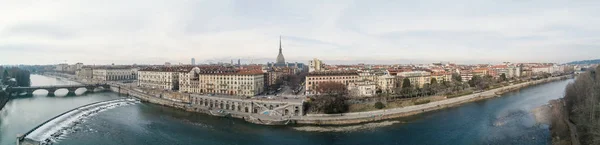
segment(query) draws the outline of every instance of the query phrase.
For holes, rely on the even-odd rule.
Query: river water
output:
[[[90,144],[116,145],[177,144],[239,144],[243,145],[266,144],[278,145],[283,144],[337,144],[341,145],[362,144],[456,144],[466,145],[473,144],[549,144],[550,133],[547,125],[537,123],[530,111],[534,108],[545,104],[550,100],[562,97],[564,88],[571,80],[565,80],[535,86],[506,94],[501,97],[466,104],[456,107],[422,114],[411,117],[358,126],[330,127],[290,126],[266,126],[250,124],[238,119],[220,118],[201,114],[191,113],[169,108],[145,103],[115,108],[100,113],[87,119],[84,123],[77,126],[78,131],[65,135],[57,144],[71,145]],[[70,109],[89,103],[118,98],[116,93],[98,93],[66,97],[43,97],[44,92],[37,92],[34,97],[14,99],[10,101],[0,113],[0,144],[14,144],[16,134],[25,132],[47,119]],[[32,76],[32,85],[63,84],[73,83],[40,76]]]

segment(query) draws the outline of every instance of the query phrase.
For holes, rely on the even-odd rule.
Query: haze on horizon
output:
[[[484,0],[478,1],[463,0],[451,1],[430,0],[418,1],[386,1],[382,0],[364,1],[357,0],[315,1],[269,1],[219,0],[205,1],[129,0],[125,1],[111,0],[98,1],[82,0],[36,1],[32,0],[9,0],[0,2],[0,64],[49,64],[82,62],[86,64],[161,64],[165,62],[189,64],[191,58],[196,58],[197,63],[221,61],[227,62],[231,59],[244,59],[246,63],[262,63],[276,60],[279,35],[283,40],[283,53],[289,62],[305,62],[312,58],[319,58],[328,63],[422,63],[446,61],[461,63],[540,62],[553,62],[562,63],[577,60],[596,59],[600,53],[599,29],[600,15],[596,9],[600,2],[591,0],[573,1],[545,0],[499,1]]]

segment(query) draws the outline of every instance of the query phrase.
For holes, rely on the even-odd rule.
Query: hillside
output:
[[[595,59],[593,60],[589,60],[575,61],[567,63],[568,64],[580,65],[581,64],[600,64],[600,59]]]

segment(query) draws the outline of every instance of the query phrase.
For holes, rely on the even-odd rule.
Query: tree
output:
[[[565,90],[565,98],[564,96],[567,112],[568,110],[569,119],[573,121],[576,126],[581,144],[600,144],[600,121],[600,96],[600,73],[600,67],[597,67],[596,70],[591,70],[583,74],[579,75],[575,81],[567,86]]]
[[[405,88],[412,88],[410,81],[408,78],[404,78],[403,81],[402,86],[403,90]]]
[[[6,70],[5,68],[2,76],[2,82],[5,83],[8,81],[9,75],[7,68]]]
[[[310,104],[310,108],[312,112],[317,112],[329,114],[339,113],[343,113],[348,111],[348,106],[346,103],[347,98],[346,95],[348,91],[344,84],[330,81],[331,82],[325,82],[319,83],[316,90],[320,95],[315,96],[313,100]]]
[[[30,78],[30,72],[26,70],[23,70],[19,69],[15,75],[15,78],[18,86],[30,86],[31,83]]]
[[[382,102],[376,102],[374,105],[374,107],[378,109],[382,109],[386,107],[385,106]]]
[[[462,76],[461,78],[460,74],[456,73],[453,73],[452,76],[452,80],[459,82],[462,82]]]
[[[472,79],[468,81],[469,86],[472,87],[476,87],[477,84],[481,81],[481,77],[479,75],[475,75],[471,78]]]
[[[503,82],[507,80],[507,78],[505,74],[506,73],[503,73],[501,74],[499,80],[500,78],[500,82]]]
[[[431,78],[430,83],[432,85],[438,84],[437,83],[437,79],[435,78]]]
[[[318,84],[316,90],[319,94],[326,95],[346,95],[346,94],[348,91],[346,85],[345,85],[341,83],[330,81],[326,82],[323,82]]]

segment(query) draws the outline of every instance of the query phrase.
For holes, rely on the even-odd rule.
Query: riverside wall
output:
[[[294,119],[295,123],[309,125],[346,125],[366,123],[410,116],[426,112],[452,107],[458,106],[465,103],[477,101],[500,96],[501,94],[544,83],[567,79],[568,77],[562,76],[564,77],[556,77],[540,80],[522,83],[490,90],[483,92],[444,100],[440,101],[432,102],[426,104],[410,106],[401,108],[395,108],[382,110],[363,112],[336,114],[308,114],[299,118]]]
[[[239,118],[251,123],[267,125],[282,125],[292,123],[294,122],[289,119],[292,116],[299,116],[303,113],[301,111],[302,103],[296,103],[273,100],[259,100],[237,99],[195,95],[170,92],[165,93],[149,92],[138,88],[125,86],[120,88],[118,85],[111,85],[110,90],[117,93],[137,98],[143,102],[147,102],[151,103],[175,108],[191,112],[197,112],[215,116]],[[185,101],[181,101],[168,98],[174,98],[188,97],[192,99],[189,103]],[[219,114],[214,112],[225,112],[225,114]],[[275,107],[274,109],[268,109],[268,106]],[[269,115],[264,115],[266,111]]]

